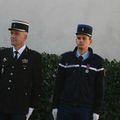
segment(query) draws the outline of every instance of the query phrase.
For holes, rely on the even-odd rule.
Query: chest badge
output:
[[[26,70],[28,62],[28,59],[24,58],[26,59],[22,59],[22,65],[24,70]]]
[[[90,64],[87,64],[86,68],[85,73],[89,73]]]
[[[3,58],[3,62],[6,62],[8,60],[5,58]]]
[[[22,63],[25,64],[29,63],[28,62],[28,59],[22,59]]]

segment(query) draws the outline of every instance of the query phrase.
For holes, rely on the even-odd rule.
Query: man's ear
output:
[[[90,46],[92,44],[93,40],[94,39],[90,38]]]
[[[27,33],[25,33],[24,38],[26,41],[27,37]]]

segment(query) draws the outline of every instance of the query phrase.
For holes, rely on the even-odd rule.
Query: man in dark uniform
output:
[[[92,120],[98,120],[102,102],[103,96],[103,77],[104,75],[103,60],[101,57],[94,53],[93,52],[92,48],[88,47],[91,45],[92,41],[92,32],[93,28],[91,26],[84,24],[79,24],[77,30],[76,37],[76,41],[77,47],[73,50],[75,51],[68,52],[63,54],[60,61],[57,75],[53,100],[53,108],[52,112],[54,119],[55,120],[57,117],[57,120],[90,120],[92,116]]]
[[[28,34],[29,24],[28,23],[24,21],[14,20],[12,23],[11,28],[9,28],[11,35],[10,40],[11,38],[11,43],[13,46],[13,48],[7,48],[3,50],[0,51],[0,120],[6,120],[8,117],[8,120],[28,120],[34,109],[38,107],[38,101],[40,100],[41,78],[41,55],[37,52],[30,49],[25,45],[27,38]]]

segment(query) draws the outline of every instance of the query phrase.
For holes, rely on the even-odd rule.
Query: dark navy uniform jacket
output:
[[[41,80],[41,56],[38,52],[31,50],[26,47],[25,49],[17,61],[15,63],[13,56],[13,52],[12,48],[7,48],[3,50],[0,51],[0,112],[5,113],[14,113],[25,114],[28,112],[28,108],[31,107],[36,108],[40,99]]]
[[[94,113],[99,113],[100,111],[103,98],[103,79],[104,75],[103,60],[101,57],[96,54],[94,54],[91,48],[89,48],[89,52],[90,54],[88,58],[80,63],[78,58],[76,56],[77,46],[74,51],[65,53],[62,56],[59,65],[58,72],[57,74],[55,87],[53,101],[53,108],[59,108],[60,105],[64,105],[75,106],[80,107],[80,106],[84,107],[88,107],[92,109]]]

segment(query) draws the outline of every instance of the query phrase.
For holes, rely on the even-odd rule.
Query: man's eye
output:
[[[83,36],[83,40],[86,40],[85,36],[84,38]]]
[[[9,33],[12,35],[13,33],[14,32]]]
[[[81,37],[76,38],[79,40],[80,38]]]

